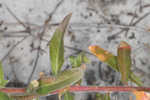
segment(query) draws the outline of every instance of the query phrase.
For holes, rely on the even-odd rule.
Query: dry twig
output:
[[[39,42],[40,40],[39,47],[38,46],[37,51],[38,49],[36,59],[31,73],[27,82],[27,84],[29,84],[36,69],[39,57],[40,57],[40,49],[42,48],[40,48],[43,36],[44,36],[45,31],[47,28],[48,24],[51,20],[52,17],[56,11],[62,3],[64,0],[61,0],[55,7],[53,11],[49,14],[48,18],[46,19],[44,23],[42,32],[40,33],[39,34]]]
[[[141,22],[143,19],[150,15],[150,12],[149,12],[145,14],[134,22],[132,22],[132,24],[127,25],[129,26],[134,26]],[[122,30],[118,32],[117,33],[110,36],[107,38],[114,38],[120,34],[125,31],[129,31],[130,28],[122,28],[124,29],[120,29]],[[132,20],[131,19],[131,21],[132,21]]]

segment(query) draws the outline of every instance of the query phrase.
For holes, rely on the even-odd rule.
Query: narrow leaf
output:
[[[99,48],[101,47],[94,45],[96,46],[89,46],[89,50],[96,56],[97,56],[99,60],[107,64],[115,70],[118,71],[117,64],[117,60],[116,56],[115,56],[111,53],[107,51],[102,48]]]
[[[139,86],[143,86],[143,84],[139,77],[138,77],[132,72],[131,71],[130,77],[130,81],[131,81],[138,85]]]
[[[72,85],[77,82],[82,78],[84,73],[85,67],[83,64],[81,67],[69,69],[70,70],[66,70],[62,72],[61,72],[57,75],[56,76],[55,80],[50,82],[51,83],[41,84],[41,86],[35,91],[39,94],[47,94],[56,90],[64,88],[68,86]],[[51,77],[50,78],[51,80]]]
[[[104,96],[104,100],[112,100],[110,98],[110,94],[108,93],[107,92]]]
[[[122,41],[119,46],[118,48],[118,52],[117,59],[119,71],[121,74],[121,81],[124,83],[122,84],[126,84],[127,86],[129,78],[131,71],[131,49],[130,45],[123,41]]]
[[[67,91],[64,95],[64,100],[74,100],[74,99],[73,95],[69,92]]]
[[[8,81],[9,80],[5,80],[4,77],[4,73],[2,67],[2,63],[0,61],[0,87],[4,87],[5,85]]]
[[[97,93],[96,94],[96,100],[103,100],[103,94]]]
[[[102,61],[107,64],[111,67],[116,71],[119,72],[119,70],[117,62],[117,56],[114,55],[107,51],[102,48],[101,48],[98,46],[89,46],[89,50],[96,56],[97,56],[100,61]],[[139,86],[142,86],[142,83],[139,77],[138,77],[133,73],[131,72],[129,79],[131,81],[135,83]]]
[[[72,14],[69,14],[69,16],[68,14],[60,24],[56,30],[50,41],[49,50],[50,48],[50,58],[52,71],[53,75],[59,74],[58,73],[60,70],[64,62],[64,39],[63,41],[65,31],[66,29]]]
[[[110,96],[109,93],[103,94],[101,94],[97,93],[96,96],[96,100],[110,100]]]

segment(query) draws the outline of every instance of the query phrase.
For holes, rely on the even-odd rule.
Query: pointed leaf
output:
[[[107,92],[104,96],[104,100],[112,100],[110,98],[110,94],[108,93]]]
[[[117,62],[117,56],[114,55],[107,51],[102,48],[99,48],[101,47],[94,45],[96,46],[89,46],[89,50],[96,56],[97,56],[100,61],[102,61],[107,64],[111,67],[118,72],[119,72],[119,70]],[[139,86],[142,86],[142,82],[141,82],[140,78],[135,75],[133,75],[135,74],[131,72],[131,74],[129,78],[129,80],[135,83]]]
[[[115,56],[111,53],[107,51],[102,48],[98,47],[100,46],[94,45],[96,46],[89,46],[89,50],[96,56],[97,56],[99,60],[107,64],[115,70],[118,71],[117,64],[117,60],[116,56]]]
[[[41,84],[41,86],[35,91],[39,94],[43,94],[41,95],[47,94],[56,90],[64,88],[68,86],[72,85],[77,82],[82,78],[84,73],[85,67],[84,65],[80,66],[82,67],[74,68],[67,70],[64,71],[59,73],[54,80],[54,81],[49,82],[51,83],[47,83]],[[50,78],[51,80],[51,77]]]
[[[8,80],[4,80],[4,73],[2,67],[2,63],[0,61],[0,87],[4,87],[7,82],[8,82]]]
[[[74,100],[74,96],[69,92],[67,91],[64,95],[64,100]]]
[[[49,50],[50,48],[50,58],[52,71],[53,75],[59,74],[58,73],[60,70],[64,62],[64,39],[63,41],[65,31],[66,29],[72,14],[69,14],[69,16],[68,14],[60,24],[56,30],[50,41]]]
[[[138,77],[132,72],[131,71],[130,77],[130,81],[131,81],[138,85],[139,86],[143,86],[143,84],[139,77]]]
[[[131,71],[131,49],[130,45],[123,41],[122,41],[119,46],[118,48],[118,52],[117,59],[119,71],[121,74],[121,81],[125,84],[127,85],[128,83],[129,78]]]
[[[103,94],[101,94],[97,93],[96,96],[96,100],[110,100],[110,96],[109,93]]]
[[[96,100],[103,100],[103,94],[97,93],[96,94]]]

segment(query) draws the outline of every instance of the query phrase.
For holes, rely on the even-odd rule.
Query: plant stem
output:
[[[125,86],[71,86],[69,89],[70,92],[85,92],[83,91],[90,92],[103,92],[101,91],[106,92],[131,92],[136,90],[137,91],[145,91],[149,92],[150,91],[150,87],[139,87]],[[26,89],[24,88],[0,88],[1,93],[2,92],[9,93],[25,93],[26,91]],[[51,93],[49,93],[49,95],[54,94],[56,94],[60,92],[62,90],[60,89],[58,90],[57,90]]]

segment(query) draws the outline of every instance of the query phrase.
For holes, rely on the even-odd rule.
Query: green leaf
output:
[[[103,100],[103,94],[97,93],[96,94],[96,100]]]
[[[49,47],[50,53],[50,58],[52,71],[53,75],[57,75],[61,68],[64,62],[64,39],[63,41],[64,37],[64,34],[70,19],[72,14],[69,14],[69,16],[68,14],[60,24],[56,30],[50,41]]]
[[[109,93],[103,94],[101,94],[97,93],[96,96],[96,100],[111,100],[110,97]]]
[[[129,80],[135,83],[139,86],[143,86],[143,84],[139,77],[137,77],[132,71],[129,79],[131,79]]]
[[[92,45],[94,46],[89,46],[89,50],[101,61],[107,64],[115,70],[118,71],[117,62],[117,57],[115,56],[111,53],[106,50],[105,50],[102,48],[96,45]]]
[[[102,61],[107,64],[116,71],[119,72],[120,72],[118,67],[117,56],[116,56],[111,53],[107,51],[102,48],[101,48],[98,46],[89,46],[89,50],[96,56],[97,56],[100,61]],[[139,86],[142,86],[143,83],[141,81],[139,77],[137,77],[131,70],[130,74],[131,73],[129,77],[129,80],[135,83]]]
[[[89,63],[90,61],[85,55],[84,53],[80,53],[79,55],[75,56],[71,56],[70,55],[69,60],[72,66],[72,68],[79,67],[80,67],[82,63]]]
[[[110,97],[109,93],[106,93],[104,96],[104,100],[111,100]]]
[[[54,80],[48,83],[45,83],[43,82],[36,91],[36,93],[38,93],[40,95],[44,95],[59,89],[65,88],[66,87],[72,85],[77,82],[83,77],[84,71],[85,70],[84,67],[85,67],[83,64],[83,66],[76,68],[69,69],[59,73],[59,74],[56,75]],[[47,77],[47,80],[52,78],[53,77],[49,77],[48,79]]]
[[[64,96],[64,100],[74,100],[74,96],[69,92],[67,92],[69,91],[65,92]]]
[[[123,41],[122,41],[119,46],[118,48],[118,52],[117,50],[118,54],[117,59],[119,71],[121,74],[121,80],[123,84],[128,85],[129,75],[130,77],[131,71],[131,49],[130,45]]]
[[[0,92],[0,100],[12,100],[8,95],[2,92]]]
[[[4,80],[4,74],[2,66],[2,63],[0,61],[0,87],[4,87],[5,85],[8,81],[9,80]]]

